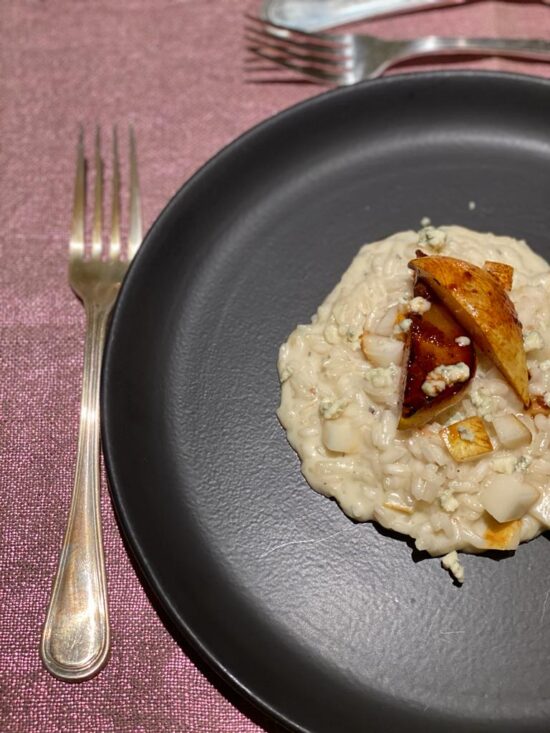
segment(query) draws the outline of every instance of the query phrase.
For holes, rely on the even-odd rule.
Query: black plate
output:
[[[410,544],[366,524],[353,524],[334,504],[308,488],[274,413],[280,396],[276,366],[278,347],[298,322],[307,322],[362,243],[408,228],[417,228],[422,217],[526,238],[538,253],[550,255],[550,83],[529,77],[453,72],[393,77],[317,97],[264,123],[225,149],[178,192],[151,230],[123,288],[113,320],[104,369],[103,436],[113,496],[125,535],[146,577],[175,624],[215,668],[263,708],[295,729],[320,733],[379,731],[548,731],[550,726],[550,549],[544,536],[497,562],[489,557],[465,556],[466,583],[458,589],[436,559],[412,560]]]

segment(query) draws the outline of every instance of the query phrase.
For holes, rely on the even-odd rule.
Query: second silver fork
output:
[[[113,133],[111,237],[103,253],[103,163],[101,155],[99,129],[95,139],[95,179],[92,242],[88,253],[85,243],[86,185],[86,168],[82,130],[78,142],[72,229],[69,250],[69,283],[84,305],[87,319],[80,424],[74,485],[67,527],[41,640],[41,656],[46,667],[58,678],[71,681],[89,678],[99,671],[106,662],[110,646],[109,617],[100,515],[99,422],[99,397],[102,357],[108,320],[125,273],[141,242],[142,232],[135,138],[131,128],[129,137],[130,161],[129,187],[130,191],[128,247],[125,255],[122,251],[121,233],[120,174],[116,128]]]
[[[272,63],[274,68],[282,68],[296,73],[316,82],[329,85],[348,85],[380,76],[390,67],[398,63],[415,58],[439,55],[469,55],[502,56],[550,61],[550,42],[542,40],[491,38],[476,38],[428,36],[409,40],[385,40],[374,36],[351,34],[307,33],[293,30],[248,15],[245,30],[247,49],[256,57]],[[262,73],[269,70],[262,68]],[[249,68],[254,73],[254,67]]]

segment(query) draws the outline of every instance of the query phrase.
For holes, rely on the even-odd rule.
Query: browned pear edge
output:
[[[423,408],[406,417],[403,416],[404,400],[408,376],[408,366],[412,333],[409,329],[406,336],[403,358],[404,368],[402,378],[401,390],[399,430],[415,429],[422,427],[437,417],[440,413],[444,412],[461,401],[464,397],[464,393],[476,372],[477,366],[477,359],[473,346],[469,346],[471,353],[468,363],[471,369],[471,376],[458,392],[454,394],[446,394],[443,402],[437,400],[429,403]],[[458,324],[451,313],[437,297],[437,303],[432,302],[436,296],[425,283],[418,283],[417,273],[412,294],[428,298],[432,303],[432,307],[436,307],[444,313],[449,321]],[[418,257],[428,257],[418,249],[416,253]],[[421,285],[424,292],[417,292],[417,285]]]
[[[523,343],[523,334],[515,307],[507,293],[498,280],[480,267],[454,257],[431,256],[417,258],[409,262],[409,267],[434,290],[445,306],[449,308],[449,302],[456,304],[456,308],[450,308],[453,315],[466,331],[470,331],[468,318],[474,323],[479,332],[469,334],[472,338],[498,368],[520,399],[525,407],[529,407],[530,399],[528,388],[529,376]],[[491,305],[497,313],[510,313],[517,338],[521,344],[521,352],[517,355],[521,363],[518,371],[521,383],[516,385],[508,372],[507,365],[503,364],[493,350],[492,329],[484,327],[479,321],[479,311],[464,298],[460,300],[456,298],[457,284],[452,288],[445,281],[450,271],[465,279],[475,276],[480,284],[491,294]]]

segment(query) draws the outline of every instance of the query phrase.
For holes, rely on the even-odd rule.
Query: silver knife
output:
[[[263,0],[261,11],[261,16],[265,19],[277,24],[308,32],[321,30],[364,19],[437,7],[464,4],[469,0]],[[550,0],[543,0],[546,4]]]

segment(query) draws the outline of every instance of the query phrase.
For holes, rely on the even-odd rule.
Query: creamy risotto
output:
[[[383,526],[414,538],[416,547],[435,555],[449,555],[444,562],[461,581],[461,568],[453,551],[480,552],[490,549],[512,549],[550,527],[550,421],[544,406],[550,407],[550,267],[521,240],[470,231],[455,225],[398,233],[382,241],[363,246],[336,287],[323,302],[309,325],[299,325],[280,348],[278,365],[282,392],[278,415],[289,441],[301,459],[303,475],[315,490],[337,500],[343,511],[356,521],[376,520]],[[530,395],[544,408],[537,412],[527,410],[490,358],[477,351],[477,371],[459,401],[420,428],[398,429],[401,405],[404,339],[411,313],[421,313],[427,305],[413,295],[414,274],[408,266],[418,249],[429,255],[443,255],[464,260],[480,267],[488,260],[513,266],[513,285],[509,294],[521,322],[528,368]],[[488,449],[474,460],[459,462],[452,457],[444,438],[444,428],[477,416],[486,428]],[[526,497],[524,515],[511,521],[497,521],[487,508],[494,493]],[[505,428],[511,414],[520,424],[519,440],[505,440]],[[457,427],[462,441],[474,440],[467,422]],[[471,342],[466,333],[456,341],[463,346]],[[466,365],[457,364],[455,380]],[[432,381],[446,377],[438,371]]]

